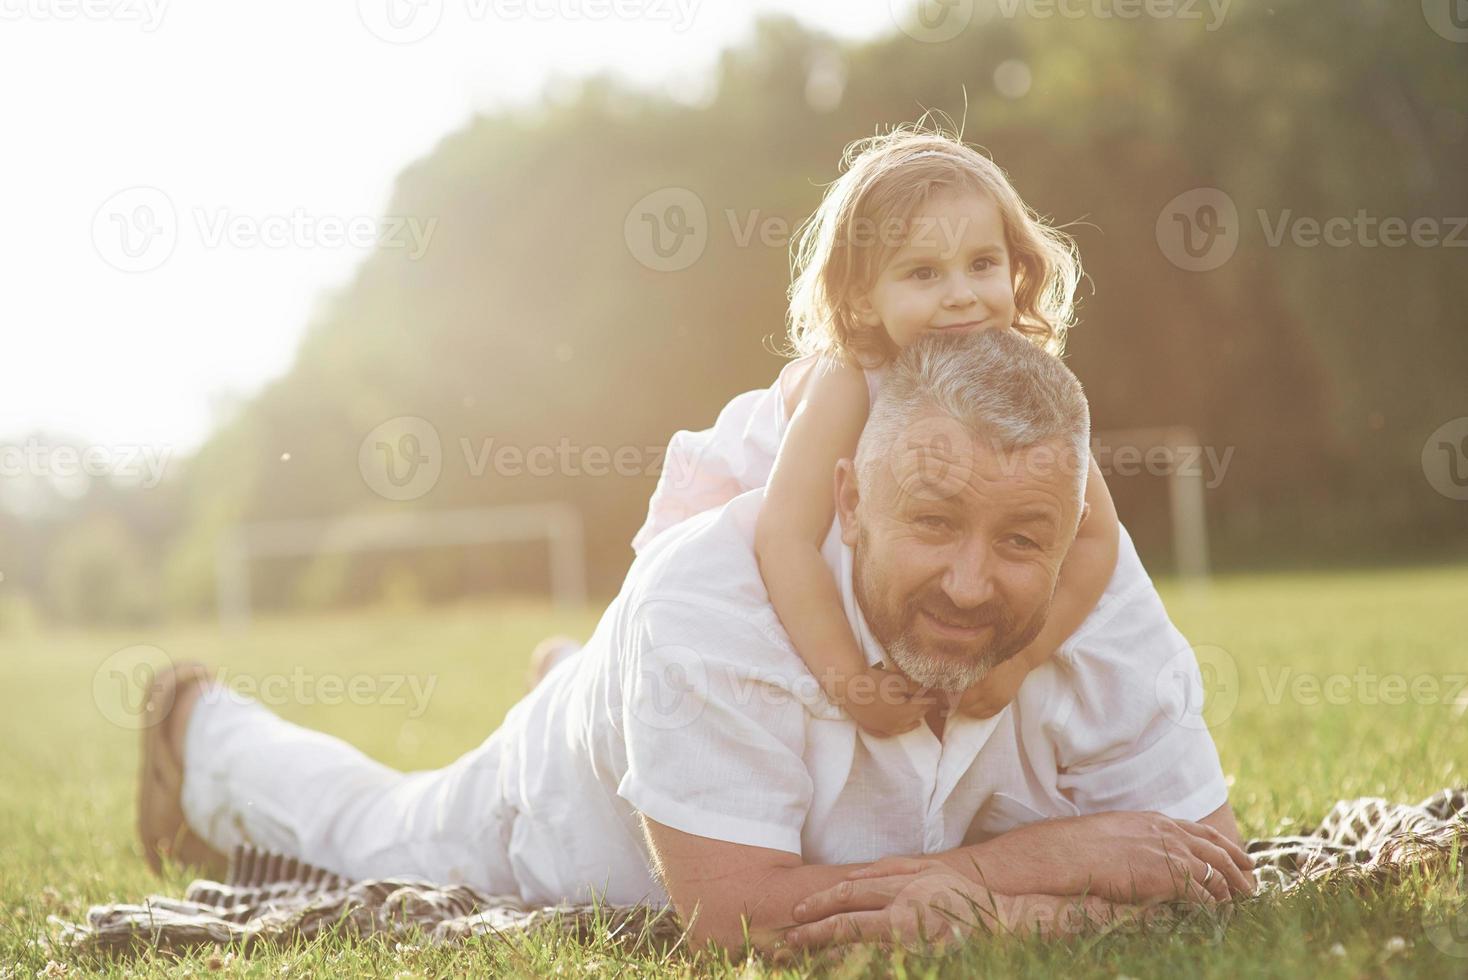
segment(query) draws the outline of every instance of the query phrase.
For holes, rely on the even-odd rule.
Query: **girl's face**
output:
[[[911,219],[905,243],[888,260],[869,291],[853,299],[853,309],[864,326],[882,328],[900,349],[927,333],[983,330],[1013,326],[1016,315],[1013,279],[1001,214],[990,196],[966,189],[933,195]]]

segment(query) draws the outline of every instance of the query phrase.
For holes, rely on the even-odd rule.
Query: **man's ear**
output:
[[[834,489],[836,514],[841,526],[841,538],[846,545],[854,547],[857,542],[857,530],[856,509],[859,502],[859,490],[853,460],[846,458],[837,460],[834,472]]]

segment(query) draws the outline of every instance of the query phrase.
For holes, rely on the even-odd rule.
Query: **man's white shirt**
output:
[[[1222,806],[1228,796],[1215,745],[1201,718],[1201,682],[1195,656],[1169,619],[1123,528],[1116,571],[1097,608],[1052,660],[1031,672],[1011,705],[989,720],[949,715],[941,741],[926,725],[894,738],[869,736],[827,699],[788,639],[769,601],[753,555],[754,527],[764,492],[756,490],[662,533],[640,555],[583,651],[562,662],[507,718],[485,747],[499,753],[498,792],[506,856],[522,897],[529,901],[585,900],[597,894],[612,902],[668,901],[652,872],[638,814],[689,834],[798,854],[808,863],[836,864],[950,850],[1044,818],[1116,810],[1149,810],[1195,821]],[[851,552],[834,526],[821,551],[840,588],[849,621],[871,664],[884,658],[853,596]]]

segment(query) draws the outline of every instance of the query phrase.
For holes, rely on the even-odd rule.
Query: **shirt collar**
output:
[[[838,585],[847,619],[870,667],[890,662],[885,650],[874,636],[855,595],[853,574],[854,550],[842,540],[840,520],[835,519],[822,548],[822,554],[831,570]]]

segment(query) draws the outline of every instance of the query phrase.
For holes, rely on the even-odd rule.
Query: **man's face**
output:
[[[1031,642],[1044,624],[1061,564],[1075,538],[1079,512],[1075,455],[1057,442],[1006,452],[938,412],[916,420],[893,444],[888,460],[877,461],[866,497],[861,496],[851,460],[839,461],[836,472],[837,507],[844,541],[854,549],[854,591],[873,633],[900,669],[918,683],[953,693],[961,692]]]

